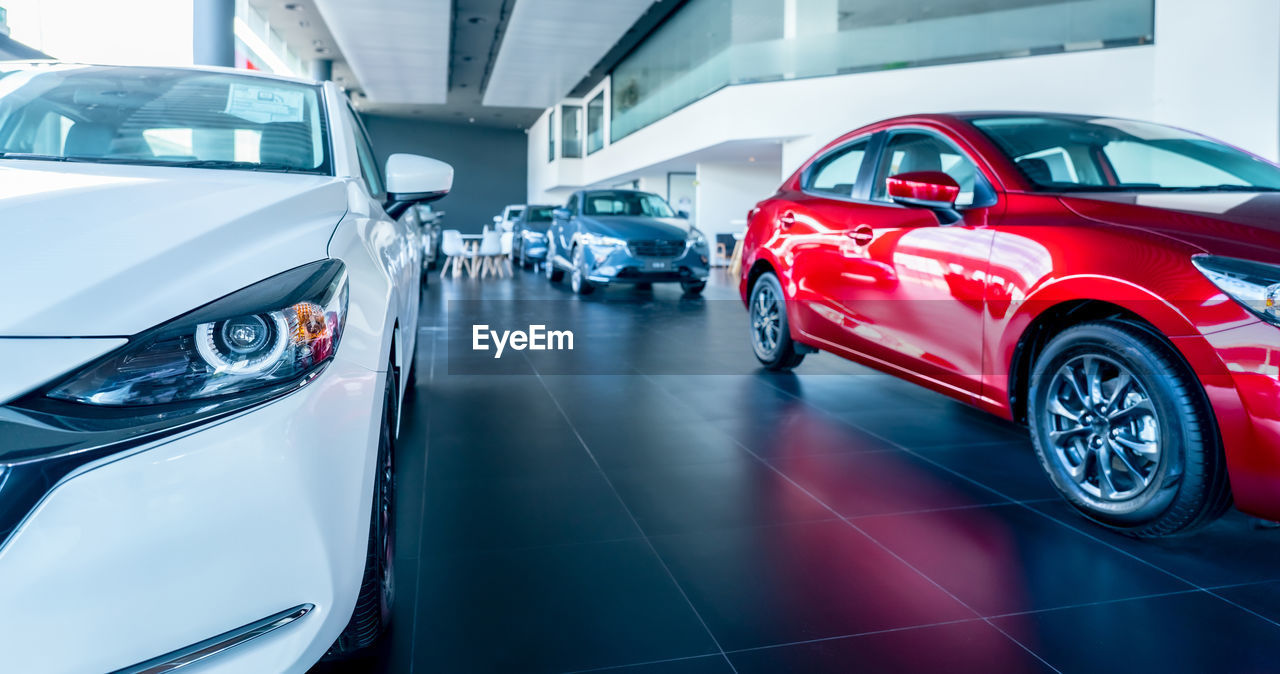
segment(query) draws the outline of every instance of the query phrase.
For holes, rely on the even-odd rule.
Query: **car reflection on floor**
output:
[[[1129,540],[1083,522],[1056,497],[1022,430],[925,390],[830,356],[811,357],[792,375],[763,374],[755,368],[735,290],[716,274],[704,298],[689,302],[675,290],[610,289],[581,299],[531,273],[506,281],[432,283],[425,298],[415,397],[401,437],[399,592],[395,632],[382,662],[324,671],[564,672],[616,668],[621,672],[775,672],[1270,671],[1280,634],[1280,534],[1235,513],[1195,536],[1153,542]],[[583,351],[523,355],[495,370],[492,354],[475,359],[455,336],[478,315],[495,324],[538,317],[573,327]]]

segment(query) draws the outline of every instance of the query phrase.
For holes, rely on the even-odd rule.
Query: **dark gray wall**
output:
[[[523,131],[430,122],[396,117],[365,115],[364,120],[380,162],[384,163],[391,153],[404,152],[428,156],[451,164],[455,170],[453,187],[449,195],[434,204],[437,209],[445,211],[445,226],[466,233],[479,233],[505,205],[524,203],[527,193],[527,136]]]

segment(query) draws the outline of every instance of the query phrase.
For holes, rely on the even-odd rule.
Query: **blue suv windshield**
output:
[[[666,218],[675,217],[675,213],[664,199],[651,193],[624,191],[599,191],[585,193],[583,197],[584,204],[583,211],[585,215],[596,216],[608,216],[612,215]]]

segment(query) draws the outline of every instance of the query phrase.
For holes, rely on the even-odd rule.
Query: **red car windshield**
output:
[[[1260,158],[1204,136],[1161,125],[1121,119],[1073,117],[1004,116],[970,119],[971,123],[994,142],[1008,156],[1039,191],[1280,191],[1280,167]]]

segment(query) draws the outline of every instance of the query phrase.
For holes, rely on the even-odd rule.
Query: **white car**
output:
[[[452,168],[423,156],[391,155],[384,181],[358,117],[335,85],[225,70],[0,63],[0,359],[0,670],[8,672],[159,672],[194,664],[200,672],[303,672],[325,655],[346,656],[372,644],[388,622],[392,589],[393,442],[415,347],[421,248],[414,232],[394,218],[413,203],[439,198],[452,186]]]
[[[524,204],[515,204],[504,207],[502,214],[495,216],[493,220],[497,229],[496,231],[503,232],[511,232],[517,219],[522,215],[526,207]]]

